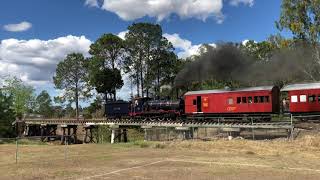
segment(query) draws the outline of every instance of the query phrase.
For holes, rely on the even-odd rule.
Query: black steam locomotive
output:
[[[184,113],[184,102],[182,99],[176,100],[155,100],[150,98],[144,97],[146,98],[136,98],[131,101],[127,102],[128,101],[119,101],[107,102],[105,108],[105,113],[107,117],[115,118],[124,117],[133,117],[137,118],[141,117],[166,118],[172,118],[177,117]]]

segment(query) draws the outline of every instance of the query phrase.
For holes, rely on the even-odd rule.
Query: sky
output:
[[[213,45],[220,42],[242,42],[246,40],[263,41],[271,35],[279,32],[274,25],[280,16],[281,0],[161,0],[32,0],[0,0],[0,80],[8,76],[16,76],[26,83],[35,87],[37,93],[43,90],[47,90],[51,96],[57,96],[63,92],[55,89],[52,80],[57,64],[65,58],[67,54],[74,52],[82,53],[89,57],[88,51],[90,44],[105,33],[113,33],[123,38],[128,26],[137,22],[147,22],[160,24],[163,30],[163,34],[174,46],[179,57],[184,58],[197,53],[201,44],[205,43]],[[125,79],[126,85],[118,92],[118,96],[124,99],[128,98],[131,90]]]

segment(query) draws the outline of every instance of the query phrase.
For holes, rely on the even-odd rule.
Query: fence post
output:
[[[194,140],[194,127],[192,127],[192,140]]]
[[[15,159],[16,165],[18,162],[18,151],[19,153],[18,148],[18,137],[16,137],[16,150]]]
[[[111,144],[114,144],[115,138],[115,129],[111,129]]]
[[[251,121],[252,127],[252,137],[254,141],[255,139],[255,134],[253,125],[253,121],[254,121],[252,117]]]
[[[294,137],[293,133],[294,133],[293,118],[293,115],[291,114],[290,113],[291,117],[290,119],[291,123],[291,127],[290,132],[291,130],[290,135],[290,139],[293,140],[294,139],[293,135]]]
[[[66,138],[65,139],[65,143],[64,156],[65,161],[67,158],[67,148],[68,142]]]
[[[166,141],[169,141],[168,136],[168,127],[166,125]]]
[[[147,130],[148,129],[144,128],[144,141],[147,141]]]

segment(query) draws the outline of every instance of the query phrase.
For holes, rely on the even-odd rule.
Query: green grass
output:
[[[18,145],[48,145],[47,143],[43,142],[38,139],[18,139]],[[0,140],[0,144],[16,144],[16,139],[12,138],[8,139],[2,139]]]

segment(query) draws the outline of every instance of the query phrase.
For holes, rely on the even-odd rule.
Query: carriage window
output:
[[[265,96],[265,102],[267,102],[268,104],[269,100],[269,96]]]
[[[248,97],[248,103],[250,103],[251,105],[252,101],[252,97]]]
[[[237,97],[237,104],[240,104],[241,102],[241,97]]]
[[[196,99],[193,100],[193,105],[196,105],[197,103]]]
[[[307,99],[306,95],[300,95],[300,102],[306,102],[307,100]]]
[[[291,102],[294,102],[292,103],[297,102],[298,102],[298,99],[296,95],[295,96],[291,96]]]
[[[234,104],[233,103],[233,99],[232,98],[228,98],[227,104],[228,103],[230,105]]]
[[[246,97],[242,97],[242,103],[247,103],[247,101]]]
[[[315,102],[316,100],[316,96],[314,95],[309,95],[308,98],[308,102]]]
[[[265,96],[259,96],[259,101],[260,103],[264,103],[265,102],[264,97]]]
[[[320,102],[320,95],[318,95],[318,102]]]
[[[258,103],[258,96],[254,96],[254,103]]]

